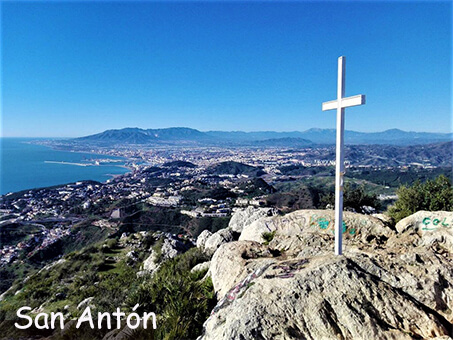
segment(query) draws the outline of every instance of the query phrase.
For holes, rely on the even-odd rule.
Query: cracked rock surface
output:
[[[380,220],[359,214],[347,214],[347,229],[344,235],[344,256],[333,255],[334,237],[331,231],[330,211],[305,211],[293,212],[285,216],[264,217],[245,227],[239,241],[222,244],[211,259],[210,270],[218,302],[211,316],[205,323],[201,339],[428,339],[451,339],[453,326],[452,309],[453,286],[452,267],[452,221],[446,212],[431,212],[430,220],[437,223],[429,229],[426,214],[420,214],[406,221],[405,227],[393,229]],[[268,244],[260,236],[266,226],[268,232],[275,231],[274,237]],[[355,233],[348,233],[350,229],[355,229]]]

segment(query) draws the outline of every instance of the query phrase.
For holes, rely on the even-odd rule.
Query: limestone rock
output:
[[[262,257],[260,258],[273,258],[267,247],[256,242],[244,241],[237,241],[234,242],[223,244],[215,253],[212,258],[209,271],[210,271],[214,288],[218,298],[224,296],[231,287],[243,277],[257,269],[261,265],[261,261],[254,262],[254,266],[246,268],[249,259]]]
[[[396,225],[396,230],[400,233],[410,230],[413,232],[417,232],[418,234],[423,236],[433,234],[445,235],[451,231],[453,223],[453,212],[438,211],[434,212],[430,211],[420,211],[403,219],[399,221]]]
[[[205,261],[207,262],[200,263],[196,265],[191,269],[191,273],[199,271],[202,271],[209,270],[209,269],[211,262],[212,261]]]
[[[386,224],[390,224],[392,221],[391,217],[385,214],[381,213],[374,213],[376,214],[372,214],[372,216],[381,220]]]
[[[198,249],[204,250],[205,246],[205,244],[207,240],[212,234],[209,230],[205,230],[198,236],[197,240],[196,245]]]
[[[10,287],[0,295],[0,302],[3,301],[7,294],[10,293],[11,289],[12,291],[12,286]]]
[[[137,277],[141,277],[145,275],[152,275],[158,270],[160,266],[160,262],[164,260],[173,258],[182,253],[188,250],[191,247],[177,239],[173,238],[165,238],[162,246],[160,252],[161,253],[159,257],[157,252],[153,249],[151,249],[151,253],[149,257],[143,262],[143,269],[137,273]]]
[[[437,211],[436,212],[430,211],[419,211],[414,214],[407,217],[399,221],[396,225],[396,229],[400,234],[409,229],[410,229],[421,234],[428,232],[434,231],[445,230],[449,230],[452,228],[453,218],[453,212]]]
[[[159,266],[157,263],[157,253],[153,250],[151,250],[151,254],[150,255],[143,263],[143,271],[147,273],[152,273],[157,270]]]
[[[132,250],[130,251],[126,254],[126,256],[127,258],[134,262],[137,262],[138,260],[138,253],[136,251]]]
[[[449,328],[453,326],[446,318],[414,298],[371,273],[364,270],[357,262],[354,255],[343,256],[328,255],[306,259],[279,261],[269,264],[247,276],[234,287],[218,305],[213,314],[205,323],[204,340],[215,339],[346,339],[398,339],[429,338],[449,335]],[[367,260],[372,264],[373,258]]]
[[[262,208],[246,207],[248,208],[240,209],[236,210],[232,216],[228,228],[237,233],[241,233],[244,227],[261,218],[275,215],[278,211],[274,208]]]
[[[294,236],[309,232],[323,233],[330,235],[334,235],[334,211],[326,210],[299,210],[283,216],[276,216],[259,219],[244,228],[238,240],[251,240],[264,243],[263,233],[276,231],[276,235],[283,235]],[[352,239],[363,242],[371,242],[373,239],[384,240],[394,234],[393,230],[385,225],[382,221],[371,216],[348,212],[344,212],[344,239],[347,241]]]
[[[414,241],[419,243],[419,245],[443,249],[445,251],[452,253],[453,244],[452,239],[453,213],[441,211],[434,212],[426,211],[420,211],[403,219],[396,224],[396,230],[404,236],[397,236],[397,239],[408,239],[412,234],[416,234],[420,237],[413,237]]]
[[[88,306],[90,306],[92,307],[91,303],[94,298],[95,297],[89,297],[83,300],[77,305],[77,309],[80,310],[84,309]]]
[[[207,255],[213,255],[216,250],[223,244],[226,243],[231,242],[234,240],[233,233],[230,229],[226,228],[218,231],[210,236],[206,241],[204,251]]]
[[[303,210],[280,216],[263,218],[244,228],[240,239],[251,239],[222,244],[212,257],[210,271],[218,302],[210,317],[205,323],[201,339],[378,339],[403,339],[424,338],[451,339],[453,319],[452,315],[453,297],[452,248],[444,247],[452,242],[452,224],[442,227],[443,235],[429,232],[413,224],[396,232],[374,217],[351,213],[344,214],[346,224],[344,256],[334,256],[334,237],[331,231],[333,212],[316,210]],[[275,231],[274,237],[266,246],[261,235],[265,231]],[[444,212],[431,214],[438,219],[446,224]]]
[[[173,258],[182,253],[188,250],[191,247],[177,239],[173,238],[166,238],[161,249],[162,259],[164,260]]]
[[[38,273],[40,273],[44,271],[52,269],[55,266],[62,264],[66,262],[66,261],[67,260],[62,258],[52,263],[45,266],[38,271]],[[24,282],[26,282],[25,280]]]

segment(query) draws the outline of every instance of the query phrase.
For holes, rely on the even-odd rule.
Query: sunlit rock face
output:
[[[277,210],[274,208],[255,208],[251,206],[246,208],[237,210],[233,215],[229,223],[229,228],[233,231],[237,233],[241,233],[244,227],[251,224],[253,222],[264,217],[273,216],[277,214]]]
[[[424,211],[413,215],[394,229],[381,220],[369,216],[345,213],[344,256],[334,256],[333,212],[321,210],[301,210],[282,216],[263,217],[244,227],[239,241],[222,244],[212,257],[210,271],[218,302],[211,316],[205,323],[201,339],[396,339],[432,338],[447,339],[452,338],[452,298],[453,294],[452,259],[452,213],[432,212],[430,217]],[[274,233],[267,241],[263,237],[263,232]]]

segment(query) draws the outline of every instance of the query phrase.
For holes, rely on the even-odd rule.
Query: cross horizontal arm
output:
[[[365,95],[358,95],[349,97],[345,98],[342,98],[341,103],[341,108],[363,105],[365,104],[366,99]],[[322,111],[337,109],[338,105],[338,100],[335,100],[331,101],[322,103]]]

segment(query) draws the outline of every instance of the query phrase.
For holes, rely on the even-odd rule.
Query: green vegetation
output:
[[[208,230],[213,233],[217,231],[222,229],[227,228],[231,217],[221,217],[217,218],[207,217],[200,217],[202,218],[192,219],[188,224],[188,233],[189,231],[194,238],[198,237],[203,230]]]
[[[238,186],[240,190],[243,190],[246,197],[250,198],[263,195],[270,194],[276,192],[276,190],[273,186],[269,185],[266,181],[261,178],[253,178],[255,179],[248,180],[242,183]]]
[[[267,197],[268,205],[275,206],[285,212],[292,211],[299,209],[325,209],[327,204],[334,205],[334,184],[335,180],[334,176],[311,176],[295,180],[276,183],[274,186],[278,192]],[[369,205],[380,210],[386,209],[386,205],[392,203],[388,201],[378,201],[377,196],[381,194],[388,195],[394,195],[396,189],[390,188],[363,180],[347,178],[345,180],[344,202],[344,206],[356,211],[363,205]],[[345,200],[349,205],[345,205]]]
[[[24,225],[20,223],[8,223],[0,226],[0,248],[6,245],[15,245],[23,241],[28,241],[31,237],[31,235],[40,231],[41,227],[35,224],[26,224]]]
[[[110,239],[104,242],[89,246],[80,251],[71,253],[63,257],[61,261],[32,275],[26,281],[18,280],[13,284],[12,288],[0,305],[0,331],[4,334],[15,336],[33,335],[38,330],[31,328],[26,331],[21,331],[15,328],[10,320],[14,320],[17,309],[23,306],[29,306],[33,309],[42,306],[46,312],[62,312],[69,318],[78,317],[81,311],[76,308],[81,301],[89,297],[93,297],[95,307],[94,312],[103,311],[112,311],[117,307],[123,306],[131,286],[138,266],[131,266],[126,263],[125,250],[115,239]],[[99,338],[93,333],[86,333],[84,338]],[[67,304],[70,308],[64,308]]]
[[[163,241],[152,235],[131,234],[128,238],[119,239],[111,238],[63,256],[61,261],[30,276],[28,280],[16,280],[0,305],[0,332],[13,337],[28,337],[39,334],[49,336],[49,331],[39,331],[33,327],[25,331],[18,330],[14,325],[16,311],[23,306],[29,306],[33,309],[41,306],[44,312],[62,312],[67,320],[79,317],[83,309],[77,309],[77,305],[85,299],[92,297],[92,315],[102,312],[113,312],[118,307],[127,315],[137,303],[141,306],[135,312],[156,312],[158,329],[154,331],[149,330],[134,330],[133,339],[193,339],[200,335],[203,323],[208,317],[216,302],[211,279],[201,280],[207,271],[191,273],[190,269],[197,264],[209,260],[196,247],[173,259],[164,261],[153,277],[146,276],[138,278],[136,274],[141,268],[142,262],[149,254],[150,247],[160,255]],[[54,339],[98,339],[103,337],[108,330],[93,330],[87,327],[78,330],[72,325],[64,335],[54,334]],[[140,260],[136,261],[125,255],[133,250]]]
[[[163,263],[159,270],[153,276],[152,280],[145,278],[128,297],[127,303],[131,308],[136,304],[140,305],[138,311],[140,315],[144,311],[156,313],[158,327],[154,333],[155,339],[195,339],[201,334],[203,322],[209,317],[210,313],[216,302],[211,279],[201,280],[205,273],[201,272],[190,273],[191,268],[198,263],[204,262],[208,259],[196,248],[192,248],[187,252]],[[138,331],[133,336],[143,336],[146,331]]]
[[[81,251],[71,253],[63,257],[63,261],[53,266],[49,269],[45,269],[31,276],[25,283],[19,281],[14,284],[12,291],[21,290],[18,295],[9,295],[5,301],[9,301],[13,306],[17,303],[35,308],[46,302],[51,304],[45,307],[52,311],[52,305],[62,298],[56,298],[58,292],[65,296],[64,303],[75,306],[84,299],[91,296],[99,297],[98,302],[99,307],[112,307],[122,302],[125,297],[126,291],[120,291],[120,287],[130,281],[133,270],[123,261],[116,261],[112,258],[121,254],[121,248],[118,248],[117,240],[109,240],[104,243],[90,246],[85,248]],[[1,306],[4,316],[13,317],[9,312],[14,312]],[[77,313],[73,308],[72,312]]]
[[[91,225],[92,220],[88,219],[75,225],[71,230],[71,234],[60,239],[49,246],[30,254],[28,249],[23,249],[19,254],[19,261],[7,265],[0,268],[0,291],[4,291],[12,285],[14,281],[22,279],[35,272],[46,264],[62,255],[78,250],[106,239],[109,233],[108,229],[103,229]],[[18,228],[19,233],[25,230],[31,230]]]
[[[380,208],[380,203],[377,198],[376,195],[367,193],[364,187],[349,183],[346,183],[344,186],[343,203],[344,209],[352,210],[356,212],[362,212],[362,207],[367,206],[371,207],[377,210],[381,209]],[[329,204],[334,207],[335,203],[335,196],[332,191],[321,198],[321,204],[325,206]]]
[[[212,189],[207,192],[205,197],[214,198],[212,199],[219,200],[225,200],[228,198],[233,198],[237,197],[237,195],[229,190],[229,189],[222,187],[217,187],[213,189]]]
[[[20,260],[22,261],[17,261],[11,264],[4,266],[0,269],[0,291],[4,292],[12,285],[15,280],[24,278],[31,273],[35,272],[39,266],[37,264],[26,261]]]
[[[161,262],[162,258],[163,258],[162,253],[162,247],[164,243],[164,241],[161,237],[161,239],[157,240],[155,244],[153,245],[152,249],[155,254],[156,263],[157,262]]]
[[[235,175],[242,174],[254,177],[254,176],[259,177],[265,173],[261,168],[252,166],[245,164],[233,161],[226,161],[217,164],[207,169],[207,172],[213,174],[231,174]]]
[[[123,218],[121,227],[119,229],[117,235],[120,235],[125,232],[152,231],[160,231],[178,234],[184,230],[180,226],[188,222],[190,219],[189,217],[181,214],[179,209],[171,208],[149,206],[144,204],[140,205],[135,205],[129,208],[127,212],[127,216]]]
[[[417,181],[424,182],[429,179],[434,179],[441,175],[444,175],[449,178],[452,178],[453,167],[438,167],[440,168],[428,169],[417,168],[401,169],[397,168],[373,170],[367,169],[349,169],[345,175],[352,178],[367,180],[367,181],[382,185],[396,188],[402,185],[411,185]]]
[[[194,168],[198,167],[194,164],[190,162],[178,160],[179,161],[173,161],[164,163],[162,166],[164,167],[177,168],[181,167],[188,168]]]
[[[378,201],[377,196],[381,194],[388,195],[394,195],[398,187],[402,185],[411,185],[418,181],[422,183],[428,180],[433,180],[442,174],[451,179],[453,167],[444,167],[429,169],[411,167],[407,169],[394,168],[378,169],[350,168],[346,171],[344,198],[344,207],[360,212],[359,208],[364,205],[371,206],[377,209],[383,210],[394,201]],[[268,205],[273,205],[287,212],[299,209],[320,208],[325,208],[327,204],[334,205],[334,167],[306,167],[302,165],[292,165],[279,168],[281,172],[286,175],[300,178],[273,184],[278,191],[274,194],[267,197]]]
[[[313,209],[317,207],[319,202],[318,199],[318,191],[308,186],[301,185],[287,191],[278,192],[268,196],[266,200],[268,206],[276,207],[286,212],[302,209]]]
[[[264,244],[267,245],[272,241],[275,235],[276,231],[271,231],[273,232],[266,232],[262,233],[261,237],[265,240]]]
[[[441,175],[433,180],[429,180],[424,183],[418,181],[411,186],[401,186],[397,191],[398,199],[393,206],[388,209],[388,213],[395,223],[396,222],[420,210],[437,211],[437,210],[452,211],[453,207],[453,188],[452,184],[447,177]]]
[[[335,172],[335,168],[332,166],[310,166],[310,167],[299,164],[295,165],[284,166],[279,168],[282,174],[289,176],[334,176]]]

